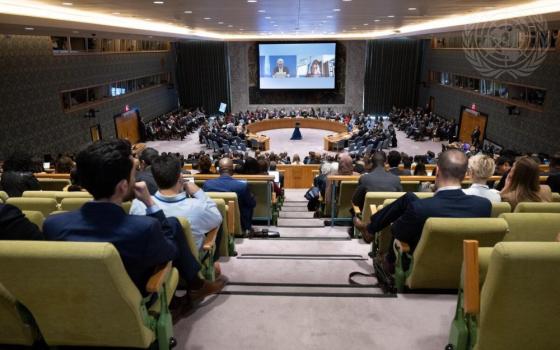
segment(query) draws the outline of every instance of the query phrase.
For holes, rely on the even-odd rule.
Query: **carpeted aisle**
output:
[[[195,309],[192,314],[175,325],[175,333],[180,349],[418,349],[441,349],[445,346],[456,300],[454,295],[384,295],[372,277],[359,280],[366,286],[352,286],[348,284],[348,274],[353,271],[371,272],[371,261],[368,256],[370,246],[361,241],[348,239],[345,227],[269,227],[281,233],[281,239],[237,239],[238,256],[222,260],[222,271],[230,280],[222,294],[208,298]],[[303,190],[286,190],[286,202],[301,201]]]

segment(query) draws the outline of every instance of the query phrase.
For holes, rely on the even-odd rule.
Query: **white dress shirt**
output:
[[[493,189],[490,189],[487,185],[477,184],[473,183],[468,189],[464,189],[465,194],[469,195],[473,195],[481,197],[486,198],[492,202],[501,202],[501,198],[500,194],[497,190]]]
[[[158,191],[152,197],[156,208],[161,208],[166,217],[182,217],[187,219],[190,224],[192,233],[198,249],[201,249],[205,236],[205,234],[222,223],[222,217],[214,201],[207,196],[202,190],[198,190],[193,196],[195,198],[187,198],[185,191],[174,196],[164,196]],[[145,205],[135,198],[131,204],[130,215],[146,215],[148,211]]]

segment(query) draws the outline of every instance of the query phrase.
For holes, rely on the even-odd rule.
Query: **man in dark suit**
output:
[[[131,156],[130,144],[124,140],[97,141],[79,153],[76,160],[79,183],[93,195],[94,201],[87,203],[77,211],[51,216],[44,222],[43,231],[47,240],[86,242],[108,242],[113,244],[119,253],[127,272],[139,290],[145,295],[145,285],[156,267],[172,260],[180,274],[187,282],[195,297],[202,297],[219,291],[224,285],[223,281],[211,282],[202,280],[197,276],[201,266],[192,255],[188,246],[180,224],[175,218],[166,218],[162,210],[155,205],[144,182],[135,182],[135,159]],[[121,204],[135,197],[145,204],[147,216],[129,216],[122,208]]]
[[[140,155],[139,159],[140,163],[139,166],[140,170],[136,172],[136,182],[145,182],[148,187],[149,192],[152,196],[157,192],[158,188],[157,184],[155,180],[151,171],[151,164],[159,155],[158,151],[152,148],[147,147],[143,150]]]
[[[392,223],[391,231],[395,239],[408,244],[413,252],[420,239],[425,221],[431,217],[456,217],[460,218],[483,217],[490,217],[492,206],[489,200],[482,197],[466,195],[462,190],[461,183],[465,176],[468,164],[467,157],[459,150],[448,150],[441,155],[437,164],[437,173],[435,182],[437,190],[434,197],[420,200],[412,193],[407,193],[392,203],[371,216],[371,222],[367,226],[357,218],[353,219],[355,226],[361,231],[366,242],[372,242],[375,233],[380,231]],[[394,252],[391,248],[386,259],[389,265],[391,271],[395,261]]]
[[[203,188],[203,192],[235,192],[237,195],[239,205],[241,226],[244,232],[250,231],[252,228],[252,223],[253,211],[256,205],[256,202],[253,195],[250,191],[246,182],[233,179],[234,165],[230,158],[222,158],[219,162],[219,169],[220,177],[218,178],[205,181]]]
[[[290,76],[289,69],[284,64],[284,60],[281,58],[279,58],[276,63],[276,67],[273,70],[273,72],[272,76],[276,78],[281,77],[288,77]]]
[[[402,158],[400,153],[397,151],[392,150],[394,151],[390,151],[387,157],[387,162],[389,165],[389,172],[394,175],[399,176],[410,176],[411,174],[410,170],[406,169],[401,170],[399,167]]]
[[[373,168],[371,172],[361,176],[358,183],[358,187],[352,197],[352,203],[358,207],[362,208],[365,200],[366,192],[402,192],[403,190],[400,182],[400,178],[397,176],[385,171],[385,165],[386,157],[384,151],[378,151],[372,157],[372,164]]]
[[[549,172],[548,177],[546,183],[550,187],[552,192],[560,193],[560,151],[551,157],[549,167]]]
[[[36,225],[29,221],[19,208],[8,204],[0,204],[0,240],[44,240],[43,236],[40,230]]]

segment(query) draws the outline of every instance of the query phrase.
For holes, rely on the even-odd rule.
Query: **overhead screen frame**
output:
[[[259,91],[282,92],[280,91],[305,92],[332,92],[338,90],[338,74],[335,73],[339,64],[339,55],[338,42],[334,41],[259,41],[255,43],[257,44],[256,56],[256,65],[257,87]],[[301,89],[296,88],[282,89],[274,89],[268,88],[262,89],[260,82],[260,44],[334,44],[335,56],[335,70],[334,83],[332,88],[305,88]]]

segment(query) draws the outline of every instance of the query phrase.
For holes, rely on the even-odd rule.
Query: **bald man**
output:
[[[482,197],[467,195],[462,191],[461,183],[465,176],[468,164],[467,157],[459,150],[449,150],[441,154],[437,164],[437,173],[435,181],[436,190],[434,197],[420,200],[412,193],[407,193],[392,203],[371,216],[370,224],[366,226],[360,219],[354,217],[354,224],[362,233],[365,241],[369,243],[373,240],[375,232],[380,231],[392,223],[391,231],[395,239],[408,244],[413,252],[420,239],[425,221],[431,217],[471,218],[482,217],[490,217],[492,205],[488,199]],[[395,256],[392,248],[386,258],[386,272],[392,273],[394,268]]]
[[[256,202],[253,195],[250,191],[247,183],[245,182],[233,179],[234,167],[233,161],[229,158],[224,158],[219,161],[219,171],[220,177],[218,178],[205,181],[203,188],[203,192],[234,192],[237,194],[241,218],[240,218],[242,230],[245,232],[252,230],[252,223],[253,211],[256,205]]]

